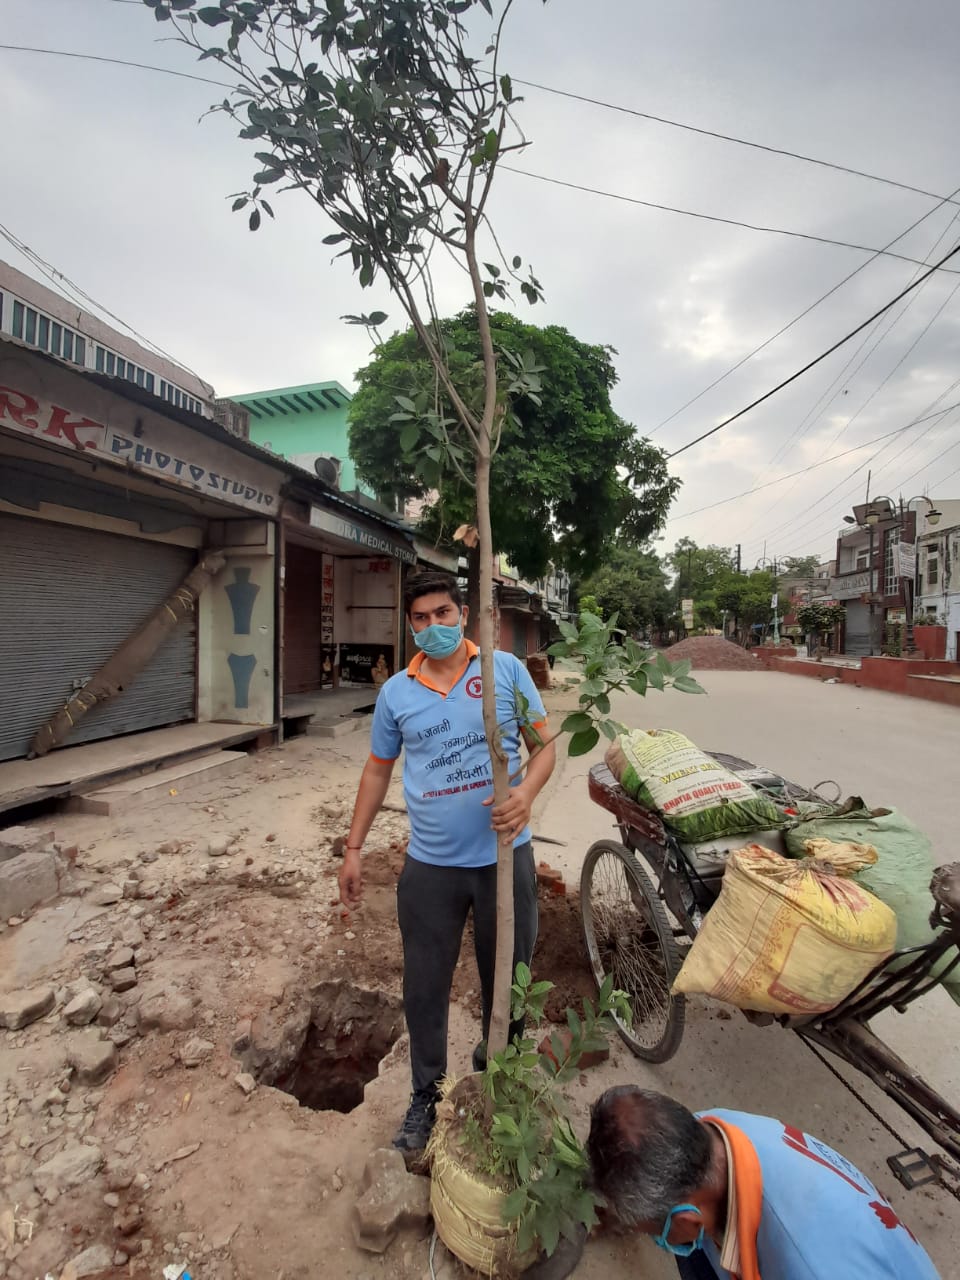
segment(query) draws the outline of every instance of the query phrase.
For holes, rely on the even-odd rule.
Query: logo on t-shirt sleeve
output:
[[[481,677],[477,676],[473,676],[467,681],[465,686],[467,695],[472,698],[476,699],[480,699],[482,695]]]

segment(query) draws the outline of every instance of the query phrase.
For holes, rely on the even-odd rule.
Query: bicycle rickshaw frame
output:
[[[678,940],[694,940],[703,916],[717,896],[658,816],[627,795],[606,765],[594,765],[589,772],[589,797],[614,816],[622,842],[597,841],[586,854],[581,882],[581,905],[586,943],[595,977],[599,983],[605,971],[604,947],[616,947],[617,939],[598,940],[591,897],[592,881],[599,863],[608,858],[622,876],[650,956],[659,948],[662,977],[656,977],[653,999],[661,998],[665,1027],[652,1045],[641,1040],[651,992],[630,992],[635,1006],[633,1027],[616,1026],[633,1053],[649,1062],[664,1062],[676,1052],[683,1030],[684,998],[668,991],[679,967]],[[870,1020],[887,1008],[902,1013],[960,965],[960,863],[938,869],[930,888],[933,895],[931,925],[942,930],[929,944],[896,951],[833,1009],[810,1017],[745,1014],[754,1021],[781,1023],[811,1045],[823,1049],[861,1073],[902,1108],[947,1155],[960,1162],[960,1113],[871,1030]],[[896,1175],[908,1188],[932,1181],[945,1169],[956,1177],[959,1172],[938,1156],[932,1159],[913,1147],[887,1161]],[[728,767],[754,769],[746,762],[716,752],[715,757]],[[781,780],[793,796],[814,795]],[[637,948],[636,938],[618,945]],[[940,969],[951,948],[956,954]],[[641,1020],[637,1021],[636,1004],[641,1004]]]

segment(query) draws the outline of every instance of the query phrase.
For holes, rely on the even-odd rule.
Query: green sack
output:
[[[930,841],[923,831],[897,810],[870,811],[865,807],[856,807],[845,813],[800,822],[786,831],[783,838],[791,856],[804,857],[804,841],[812,839],[825,839],[838,842],[851,841],[873,845],[878,851],[878,862],[856,873],[853,878],[893,910],[898,920],[897,948],[901,949],[930,943],[938,932],[931,927],[929,917],[934,904],[929,886],[936,865]],[[960,969],[959,965],[942,984],[954,1000],[960,1005]],[[935,972],[943,970],[957,956],[955,948],[949,950]]]
[[[780,827],[783,823],[782,815],[770,799],[706,754],[681,733],[668,730],[635,730],[617,737],[606,754],[606,763],[626,791],[647,807],[659,812],[665,825],[687,842],[697,843],[723,836],[742,834]]]

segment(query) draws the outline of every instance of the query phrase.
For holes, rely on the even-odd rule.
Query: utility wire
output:
[[[530,179],[559,186],[605,198],[677,215],[767,234],[774,234],[867,253],[874,257],[882,255],[914,265],[923,265],[917,258],[890,252],[888,248],[876,249],[870,246],[788,229],[763,225],[645,200],[635,197],[578,184],[502,164],[501,169]],[[168,74],[233,90],[235,85],[192,74],[155,66],[97,55],[29,46],[0,44],[0,50],[15,51],[87,60]],[[943,203],[947,202],[952,197],[945,197]]]
[[[513,78],[513,83],[584,103],[714,139],[785,157],[883,184],[933,199],[954,201],[954,196],[946,197],[912,185],[837,163],[827,161],[797,152],[760,143],[653,114],[534,82]],[[141,0],[131,0],[137,4]]]
[[[581,184],[501,164],[499,169],[542,182],[593,195],[646,208],[760,233],[773,234],[868,253],[875,257],[881,255],[917,266],[926,265],[916,258],[856,243],[783,228],[758,224],[650,201]]]
[[[953,409],[960,408],[960,400],[932,414],[917,418],[904,426],[888,432],[793,472],[762,483],[739,493],[688,512],[668,517],[666,523],[687,519],[752,495],[760,491],[803,475],[876,444],[900,435],[914,427],[932,419],[941,417]]]
[[[513,77],[513,83],[547,93],[695,134],[770,154],[777,155],[893,187],[900,190],[938,200],[943,199],[954,200],[922,188],[849,166],[727,134],[636,109],[623,106],[540,83]],[[143,0],[113,0],[114,3],[123,3],[143,7]],[[210,80],[209,83],[222,83]]]
[[[847,275],[767,339],[744,356],[664,419],[647,433],[649,439],[686,410],[737,371],[745,364],[797,324],[857,275],[871,265],[879,257],[943,207],[953,197],[945,197],[940,203],[917,219],[902,232]],[[951,194],[960,196],[960,187]]]
[[[899,302],[960,251],[960,242],[954,248],[871,316],[789,377],[736,413],[668,455],[672,459],[727,427],[770,398],[827,358]]]
[[[192,374],[212,394],[214,389],[194,370],[143,335],[93,298],[63,273],[45,260],[0,222],[0,236],[37,268],[57,289],[66,300],[85,309],[93,308],[114,321],[154,352],[178,367]]]

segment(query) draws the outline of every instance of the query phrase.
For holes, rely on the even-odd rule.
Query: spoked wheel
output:
[[[580,895],[583,930],[593,974],[598,987],[612,973],[615,987],[628,993],[634,1015],[630,1025],[615,1017],[618,1033],[636,1056],[651,1062],[664,1062],[675,1054],[682,1037],[685,1012],[684,996],[671,996],[671,987],[680,967],[680,956],[667,914],[650,879],[627,848],[613,841],[599,841],[590,847],[581,872]]]

